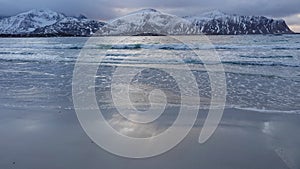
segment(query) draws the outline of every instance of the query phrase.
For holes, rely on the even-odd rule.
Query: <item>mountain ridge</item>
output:
[[[15,36],[94,36],[101,36],[134,35],[149,35],[153,34],[170,35],[196,35],[200,34],[217,35],[231,35],[254,34],[291,34],[293,33],[283,19],[274,19],[261,16],[247,16],[232,14],[228,14],[218,10],[204,13],[198,15],[181,17],[156,10],[157,9],[148,8],[139,10],[117,18],[115,18],[106,22],[89,19],[83,15],[75,16],[70,16],[47,9],[35,9],[12,16],[8,17],[0,18],[0,36],[4,37]]]
[[[270,18],[263,16],[249,16],[245,15],[229,14],[217,10],[213,11],[204,13],[199,16],[185,17],[185,19],[189,20],[201,29],[202,32],[206,32],[208,34],[227,34],[231,35],[248,34],[287,34],[294,33],[288,26],[283,19],[276,19]]]

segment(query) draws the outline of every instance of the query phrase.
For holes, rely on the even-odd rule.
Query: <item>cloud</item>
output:
[[[298,14],[289,16],[284,18],[286,21],[287,22],[292,25],[296,25],[300,24],[300,13]]]
[[[293,31],[298,32],[300,32],[300,13],[298,14],[293,15],[283,18]]]
[[[35,8],[47,8],[70,15],[75,15],[84,14],[91,18],[98,19],[110,19],[141,8],[155,8],[159,10],[181,16],[195,14],[199,14],[203,12],[215,9],[219,9],[225,12],[249,15],[264,15],[274,17],[284,17],[299,13],[300,13],[300,0],[250,0],[252,1],[246,0],[163,0],[165,1],[157,0],[92,0],[42,0],[1,0],[0,5],[0,15],[12,15],[17,13]]]
[[[42,0],[44,1],[36,0],[19,0],[16,2],[13,0],[11,1],[5,0],[1,2],[0,3],[0,15],[8,16],[33,9],[50,9],[55,11],[64,13],[68,15],[75,15],[84,14],[88,16],[88,17],[100,19],[101,18],[110,18],[115,16],[117,15],[113,13],[113,5],[110,1],[104,0],[84,0],[86,1],[80,0]]]

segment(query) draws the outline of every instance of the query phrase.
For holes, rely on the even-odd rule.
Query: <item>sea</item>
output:
[[[109,168],[232,168],[300,168],[299,142],[300,116],[300,35],[294,35],[252,35],[170,36],[145,36],[71,37],[25,38],[0,38],[0,168]],[[104,150],[86,135],[77,118],[74,98],[79,90],[74,90],[74,85],[91,82],[83,80],[90,75],[95,79],[89,86],[95,91],[96,100],[105,117],[115,129],[126,135],[134,137],[149,137],[164,132],[176,118],[183,95],[196,94],[200,99],[200,103],[191,96],[188,102],[192,105],[199,105],[199,114],[192,131],[202,126],[209,109],[224,109],[223,118],[213,136],[202,146],[197,141],[200,131],[195,131],[193,136],[188,137],[175,148],[158,156],[144,159],[136,159],[124,158]],[[166,115],[149,127],[144,124],[136,128],[120,122],[120,116],[116,115],[121,108],[131,104],[140,112],[151,110],[152,101],[158,104],[166,102]],[[222,82],[222,93],[225,99],[212,104],[213,94],[212,89]],[[113,88],[121,84],[123,80],[127,81],[131,92],[127,98],[123,92]],[[83,67],[81,78],[75,78],[78,65]],[[210,71],[223,76],[225,81],[219,81],[218,76],[212,78]],[[160,90],[151,96],[151,92],[156,89]],[[97,68],[93,74],[92,66]]]

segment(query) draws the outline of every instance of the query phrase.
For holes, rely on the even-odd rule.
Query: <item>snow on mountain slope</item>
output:
[[[49,10],[33,10],[19,14],[15,16],[0,18],[0,36],[12,35],[21,36],[19,35],[40,36],[48,35],[61,36],[90,36],[96,33],[96,35],[152,35],[156,34],[161,35],[184,35],[207,34],[233,35],[240,34],[280,34],[293,33],[286,24],[284,20],[276,20],[262,16],[243,16],[227,14],[220,11],[215,11],[204,13],[198,16],[194,16],[180,17],[158,11],[154,9],[143,9],[115,19],[111,20],[107,23],[88,19],[83,15],[76,17],[69,17],[59,13]]]
[[[186,19],[192,22],[194,26],[202,32],[206,34],[223,34],[221,35],[231,34],[235,35],[236,34],[274,34],[293,33],[286,24],[284,20],[276,20],[262,16],[248,16],[232,15],[224,13],[220,11],[216,10],[216,11],[209,12],[202,14],[198,16],[194,16],[184,17]]]
[[[187,35],[202,34],[219,34],[224,35],[247,34],[274,34],[293,33],[283,20],[277,20],[271,19],[261,16],[243,16],[227,14],[217,10],[215,11],[204,13],[198,16],[190,16],[181,18],[176,16],[160,12],[154,9],[145,9],[128,14],[125,16],[112,20],[105,26],[99,29],[98,35],[131,35],[152,33],[152,34],[175,35],[179,35],[183,34]]]
[[[54,24],[55,23],[65,17],[64,15],[50,10],[32,10],[27,12],[26,12],[16,15],[17,16],[6,17],[0,20],[0,33],[3,34],[22,34],[29,33],[33,31],[38,28]]]
[[[22,13],[15,16],[7,17],[0,19],[0,34],[10,34],[21,35],[25,34],[40,35],[49,35],[66,36],[64,35],[73,36],[90,36],[106,23],[88,19],[85,16],[81,15],[77,17],[68,17],[63,14],[59,13],[49,10],[32,10],[27,12]]]
[[[198,16],[187,16],[182,18],[184,18],[191,21],[196,20],[208,21],[212,19],[225,18],[226,18],[227,14],[219,10],[216,10],[212,11],[203,13]]]
[[[100,30],[98,29],[106,24],[103,22],[88,19],[87,20],[85,16],[82,15],[78,17],[66,17],[52,25],[47,26],[36,29],[33,33],[34,34],[47,34],[62,35],[81,36],[89,36],[93,34],[97,31]]]
[[[108,22],[108,24],[103,27],[96,33],[102,35],[133,35],[147,33],[164,34],[162,35],[173,34],[186,34],[191,27],[191,23],[184,19],[177,16],[164,13],[158,11],[154,9],[144,9],[129,14],[125,16],[117,18]]]

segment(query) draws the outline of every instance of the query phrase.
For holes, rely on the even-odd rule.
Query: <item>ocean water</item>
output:
[[[209,36],[204,38],[200,36],[152,37],[104,37],[82,38],[77,37],[57,38],[0,38],[0,168],[122,168],[232,168],[299,168],[299,145],[300,137],[294,132],[300,129],[300,35],[252,35],[250,36]],[[94,65],[102,58],[96,74],[91,74],[84,69],[85,76],[95,76],[95,82],[89,86],[95,89],[97,103],[106,118],[114,129],[128,136],[141,138],[148,137],[164,132],[176,118],[179,110],[180,98],[183,94],[177,79],[163,70],[172,70],[179,73],[179,80],[187,86],[191,83],[189,77],[181,76],[180,72],[190,71],[197,83],[196,88],[183,88],[187,94],[200,93],[200,113],[190,135],[179,146],[160,156],[148,159],[134,160],[116,156],[101,149],[87,136],[80,126],[75,113],[72,94],[72,83],[86,83],[82,81],[74,81],[74,69],[76,64],[85,65],[87,70]],[[126,98],[120,93],[111,94],[114,78],[128,75],[134,77],[130,82],[133,91],[129,97],[136,109],[142,112],[151,109],[151,100],[158,104],[165,102],[164,97],[154,95],[154,99],[149,99],[150,92],[154,89],[158,89],[166,93],[166,110],[160,118],[149,126],[143,124],[136,126],[117,115],[116,105],[127,106]],[[226,79],[226,88],[221,89],[226,92],[225,112],[219,126],[212,138],[202,146],[197,142],[204,119],[210,106],[218,108],[218,104],[212,105],[211,80],[207,71],[207,66],[221,66]],[[191,97],[188,101],[191,105],[198,104],[197,100]],[[130,75],[131,71],[137,68],[143,70],[139,73]],[[122,68],[121,74],[116,74],[117,68]],[[114,102],[114,97],[120,97],[118,103]],[[209,58],[206,62],[200,58]],[[79,57],[84,59],[78,63]]]
[[[209,50],[216,52],[221,61],[226,74],[227,94],[226,107],[233,107],[243,109],[250,109],[265,112],[299,113],[300,107],[299,91],[300,75],[300,35],[267,36],[255,35],[253,36],[209,36],[210,44],[201,41],[197,36],[188,38],[191,44],[196,44],[193,49],[186,44],[166,40],[162,41],[156,37],[138,37],[118,43],[119,37],[98,37],[94,44],[88,44],[84,47],[91,52],[95,51],[91,56],[97,56],[99,50],[107,51],[103,64],[107,65],[107,70],[115,66],[143,66],[147,68],[154,68],[158,65],[163,66],[172,66],[179,69],[181,64],[193,66],[192,70],[196,77],[199,85],[200,95],[205,98],[209,98],[209,80],[203,64],[199,58],[192,56],[191,50],[202,52]],[[0,40],[0,45],[1,101],[0,106],[7,107],[30,107],[34,108],[54,106],[59,107],[72,108],[72,103],[65,99],[70,99],[73,71],[76,60],[88,38],[5,38]],[[155,57],[144,54],[146,50],[156,51]],[[108,77],[103,78],[101,84],[106,84]],[[181,59],[174,57],[174,55],[181,55]]]

